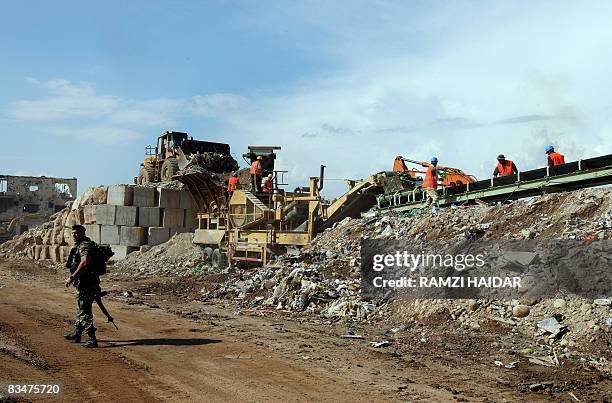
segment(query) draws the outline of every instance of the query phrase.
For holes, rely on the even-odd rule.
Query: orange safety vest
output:
[[[512,168],[513,162],[510,160],[506,160],[504,165],[498,162],[497,166],[499,175],[501,176],[505,176],[512,175],[513,173]]]
[[[252,164],[250,170],[250,174],[253,175],[262,175],[263,173],[263,169],[261,165],[261,161],[257,160],[254,160]]]
[[[551,159],[553,163],[552,166],[560,165],[565,164],[564,155],[561,154],[556,152],[552,152],[547,155],[551,158]]]
[[[271,192],[273,188],[273,182],[272,178],[268,178],[265,183],[264,185],[263,192]]]
[[[430,188],[437,189],[438,184],[437,181],[437,175],[434,171],[432,165],[428,166],[422,186],[422,188]]]
[[[407,171],[408,170],[403,160],[402,161],[402,157],[399,156],[395,158],[393,166],[393,172],[398,173],[403,173]]]
[[[237,186],[239,183],[239,178],[237,177],[233,177],[233,176],[229,178],[227,189],[230,192],[232,192],[236,190]]]

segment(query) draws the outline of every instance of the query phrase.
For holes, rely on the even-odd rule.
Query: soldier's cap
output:
[[[86,228],[83,226],[78,224],[71,226],[72,230],[84,233],[86,232]]]

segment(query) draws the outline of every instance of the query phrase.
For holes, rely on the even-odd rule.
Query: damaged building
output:
[[[21,176],[0,175],[0,243],[7,241],[7,240],[47,221],[52,214],[62,210],[67,202],[74,200],[77,190],[77,178],[64,178]]]

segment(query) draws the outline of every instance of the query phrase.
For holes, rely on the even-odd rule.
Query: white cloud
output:
[[[34,124],[48,123],[44,131],[55,135],[70,136],[108,144],[129,142],[140,137],[139,132],[154,127],[176,127],[182,119],[198,116],[216,117],[237,108],[246,102],[245,98],[232,94],[216,94],[198,95],[183,99],[162,98],[139,100],[97,93],[91,83],[83,82],[75,83],[65,79],[55,79],[43,81],[27,76],[26,81],[47,91],[47,94],[40,99],[30,100],[20,100],[13,103],[9,114],[17,120]]]

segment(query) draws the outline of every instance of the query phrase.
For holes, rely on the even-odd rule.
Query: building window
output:
[[[0,193],[7,192],[8,188],[8,181],[4,179],[0,179]]]
[[[39,190],[39,186],[37,185],[26,185],[28,190],[28,191],[33,192],[35,192]]]
[[[39,210],[39,205],[37,204],[25,204],[24,207],[24,212],[29,213],[37,213]]]

